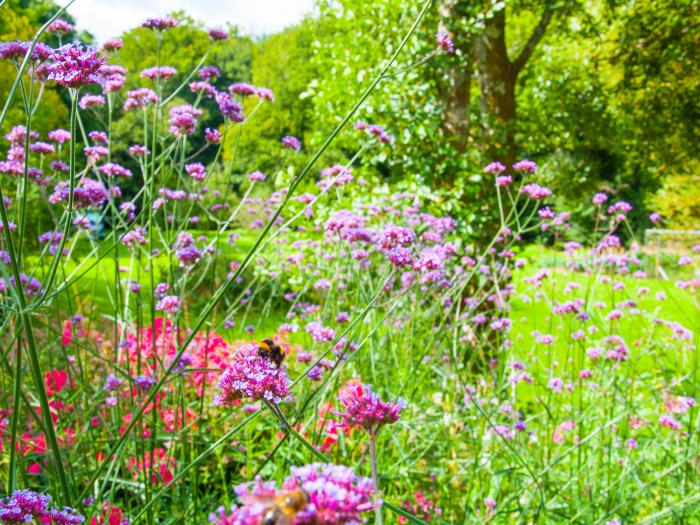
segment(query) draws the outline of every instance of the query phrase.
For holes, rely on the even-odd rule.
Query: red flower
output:
[[[61,392],[66,385],[68,377],[67,373],[63,370],[58,370],[54,367],[52,371],[46,372],[45,375],[46,395],[50,397],[57,393]]]

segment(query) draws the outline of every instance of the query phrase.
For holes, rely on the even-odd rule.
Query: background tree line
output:
[[[628,200],[636,207],[630,222],[637,230],[647,226],[650,210],[663,214],[667,227],[692,228],[700,223],[700,110],[698,103],[700,92],[700,3],[693,0],[591,0],[490,1],[438,0],[396,67],[397,74],[385,80],[363,108],[361,118],[384,126],[396,139],[390,155],[377,151],[356,168],[368,177],[393,183],[398,189],[417,191],[430,186],[438,206],[456,215],[476,235],[489,223],[493,209],[488,181],[482,176],[482,166],[496,159],[509,163],[524,156],[538,162],[543,177],[575,217],[572,238],[582,239],[594,218],[588,214],[590,196],[596,191],[616,192],[614,198]],[[397,44],[397,37],[416,15],[420,3],[409,0],[318,0],[315,15],[274,35],[254,39],[229,28],[234,38],[215,47],[207,62],[223,71],[217,86],[239,81],[267,86],[275,92],[277,103],[261,107],[252,131],[235,138],[247,155],[232,157],[233,144],[227,144],[219,185],[235,184],[241,176],[256,169],[269,172],[281,169],[278,140],[287,133],[299,136],[307,149],[313,148],[359,96]],[[178,69],[174,84],[182,81],[209,44],[204,27],[183,13],[175,13],[181,25],[167,35],[161,61]],[[57,8],[52,1],[11,0],[0,12],[0,26],[6,39],[27,38]],[[134,28],[121,36],[125,42],[118,59],[129,71],[127,89],[147,84],[137,73],[155,63],[155,40],[149,30]],[[35,116],[40,128],[50,129],[66,122],[66,102],[49,88],[44,95],[61,102]],[[449,31],[457,45],[454,55],[438,55],[417,67],[411,66],[434,50],[437,30]],[[354,153],[351,136],[337,142],[326,160],[334,164]],[[217,112],[206,103],[201,128],[221,125]],[[134,114],[118,112],[114,132],[133,128]],[[10,64],[1,64],[0,88],[11,82]],[[184,89],[176,102],[193,101],[195,96]],[[89,33],[66,37],[91,41]],[[128,165],[126,152],[116,158]],[[285,158],[285,164],[303,161]]]

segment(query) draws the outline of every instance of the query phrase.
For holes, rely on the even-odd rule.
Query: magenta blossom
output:
[[[281,142],[284,148],[291,149],[295,151],[301,151],[301,143],[297,137],[290,136],[283,137]]]
[[[303,491],[308,499],[306,506],[295,516],[294,525],[358,525],[365,522],[364,513],[376,507],[373,501],[374,484],[371,479],[357,476],[350,467],[331,464],[314,463],[300,467],[292,467],[290,476],[283,482],[282,491]],[[233,506],[228,515],[223,507],[209,516],[209,521],[217,525],[260,525],[268,508],[259,501],[273,501],[281,492],[274,482],[264,482],[258,477],[255,481],[242,484],[233,489],[242,506]]]
[[[73,30],[73,26],[65,20],[60,19],[56,19],[48,25],[46,29],[46,33],[53,34],[67,34]]]
[[[83,86],[100,83],[100,71],[105,62],[95,49],[89,46],[85,47],[79,44],[68,44],[52,52],[51,61],[48,72],[48,79],[53,80],[58,84],[67,88],[77,89]]]
[[[158,31],[163,31],[177,26],[178,22],[174,19],[170,17],[166,17],[162,18],[148,18],[142,25],[142,27]]]
[[[123,48],[123,41],[117,38],[115,39],[110,39],[105,41],[102,46],[102,50],[105,52],[114,52],[119,50]]]
[[[214,41],[219,41],[226,40],[229,38],[229,34],[224,30],[216,28],[212,28],[208,33],[210,38]]]
[[[358,384],[349,386],[342,391],[339,399],[345,407],[346,412],[335,412],[343,421],[343,426],[349,429],[356,428],[364,428],[370,435],[375,435],[385,425],[397,422],[401,411],[405,406],[405,402],[400,399],[395,402],[383,402],[376,393],[372,392],[369,385]]]
[[[488,165],[484,168],[484,172],[486,173],[497,174],[497,175],[505,171],[506,169],[504,165],[502,163],[498,162],[492,162],[492,163]]]
[[[438,32],[436,36],[438,47],[440,50],[448,54],[454,53],[454,44],[452,40],[448,34],[444,32]]]
[[[233,357],[231,362],[219,379],[218,386],[219,391],[214,398],[213,404],[218,406],[233,405],[241,399],[264,400],[275,403],[279,403],[289,395],[289,380],[284,368],[277,368],[272,361],[259,355],[257,345],[253,344],[248,344],[237,352]]]
[[[523,159],[513,165],[513,169],[517,171],[524,171],[532,173],[536,172],[537,167],[536,163],[532,161],[527,159]]]

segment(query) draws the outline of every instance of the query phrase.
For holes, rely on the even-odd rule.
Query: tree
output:
[[[506,10],[505,3],[494,3],[486,14],[484,27],[481,33],[475,40],[475,50],[477,58],[481,106],[485,132],[488,137],[486,152],[491,158],[503,160],[506,166],[510,166],[516,161],[517,155],[515,140],[517,107],[516,92],[518,78],[546,31],[552,19],[553,9],[549,5],[545,5],[539,20],[529,37],[514,59],[510,58],[506,43]]]

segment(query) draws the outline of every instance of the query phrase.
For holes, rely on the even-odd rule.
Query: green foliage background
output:
[[[541,167],[541,176],[576,219],[569,236],[582,241],[593,220],[585,210],[593,192],[606,191],[635,205],[630,224],[638,231],[649,226],[648,213],[660,211],[667,227],[694,228],[700,221],[699,149],[700,41],[700,6],[692,0],[647,0],[630,3],[613,0],[543,2],[522,0],[510,2],[442,0],[436,4],[400,59],[395,71],[407,70],[385,80],[363,106],[361,118],[383,126],[396,138],[392,154],[379,150],[354,168],[369,180],[388,181],[401,190],[420,192],[426,185],[437,198],[436,206],[456,215],[474,237],[489,221],[495,205],[486,196],[482,167],[492,161],[502,146],[490,127],[492,117],[484,105],[482,89],[483,74],[474,57],[494,15],[505,10],[507,55],[515,57],[526,44],[544,9],[552,9],[552,20],[517,80],[516,157],[534,159]],[[241,34],[231,25],[232,40],[213,46],[206,64],[219,66],[223,75],[216,83],[219,90],[233,82],[248,82],[273,89],[277,102],[261,107],[254,126],[244,136],[228,135],[223,156],[225,169],[215,177],[215,186],[236,188],[243,175],[257,169],[270,173],[287,173],[304,161],[304,156],[280,156],[279,140],[286,134],[298,136],[307,151],[313,150],[363,90],[397,44],[396,36],[417,13],[417,3],[407,0],[318,0],[315,15],[274,35],[253,38]],[[161,52],[161,62],[179,70],[172,86],[180,84],[210,46],[205,28],[182,11],[174,13],[181,25],[169,32]],[[57,9],[52,1],[11,0],[0,12],[0,26],[5,40],[30,38],[37,27]],[[156,41],[152,32],[137,27],[126,32],[118,61],[129,70],[128,90],[145,84],[138,72],[156,63]],[[34,127],[45,131],[67,125],[67,104],[52,87],[46,87]],[[463,137],[450,131],[445,125],[451,90],[459,79],[465,81]],[[416,68],[411,66],[435,50],[435,31],[449,30],[457,46],[455,55],[438,54]],[[221,126],[221,120],[212,101],[206,101],[199,128]],[[116,140],[135,126],[134,115],[118,113],[113,126]],[[326,155],[328,165],[347,160],[351,149],[340,139]],[[0,63],[0,90],[8,91],[13,65]],[[196,97],[184,88],[172,104],[191,102]],[[66,39],[92,40],[89,32],[69,34]],[[115,159],[128,165],[131,160],[117,149]],[[9,116],[3,134],[18,120]],[[98,126],[87,117],[87,126]]]

